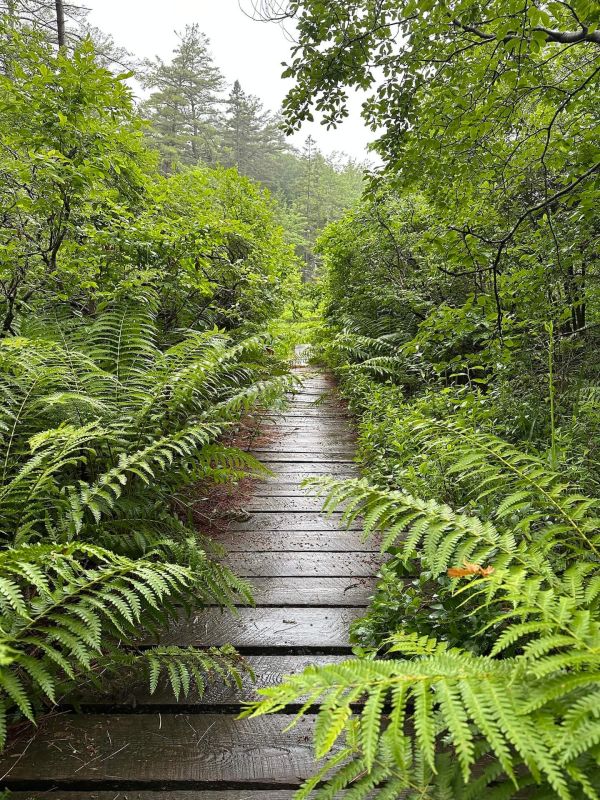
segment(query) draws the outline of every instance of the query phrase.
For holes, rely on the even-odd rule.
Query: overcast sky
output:
[[[140,58],[158,55],[167,60],[176,42],[175,31],[183,30],[186,23],[199,23],[201,30],[210,38],[213,57],[230,84],[237,78],[245,91],[260,97],[268,109],[275,110],[279,108],[289,83],[281,79],[281,62],[288,60],[291,44],[278,24],[257,22],[248,18],[242,9],[250,9],[252,0],[86,0],[85,5],[91,9],[90,23],[113,35],[115,41]],[[363,125],[359,116],[359,103],[357,99],[352,105],[351,117],[336,131],[328,131],[317,123],[305,127],[294,138],[294,144],[300,147],[310,132],[324,152],[343,151],[361,160],[367,157],[366,146],[371,134]]]

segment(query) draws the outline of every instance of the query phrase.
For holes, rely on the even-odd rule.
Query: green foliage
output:
[[[186,483],[220,475],[224,469],[233,474],[261,467],[246,453],[211,443],[229,425],[257,402],[270,402],[288,386],[287,375],[272,376],[263,356],[265,337],[248,338],[236,344],[217,332],[188,333],[179,343],[160,351],[156,318],[151,299],[145,304],[122,303],[99,314],[94,320],[55,329],[55,336],[5,339],[1,348],[2,368],[3,489],[0,496],[4,536],[13,541],[31,540],[50,534],[67,539],[84,536],[89,528],[97,543],[100,523],[112,526],[119,517],[151,516],[149,528],[143,522],[128,536],[156,538],[152,521],[156,492],[153,482],[161,476],[163,498]],[[140,507],[131,506],[133,496]]]
[[[598,148],[595,127],[599,123],[594,101],[600,40],[598,3],[585,0],[570,3],[534,1],[525,5],[513,0],[464,0],[451,4],[415,0],[372,2],[292,0],[284,6],[295,21],[298,42],[284,76],[295,80],[284,102],[285,127],[291,132],[313,117],[316,106],[323,125],[336,126],[348,115],[349,88],[366,92],[362,107],[365,121],[380,136],[374,145],[393,179],[407,187],[423,185],[453,220],[456,241],[463,259],[474,270],[483,259],[489,268],[512,239],[513,227],[520,228],[537,206],[555,211],[558,201],[577,187],[585,196],[573,218],[592,217],[597,197]],[[500,236],[495,237],[491,229],[503,215],[509,216]],[[507,193],[522,200],[519,204],[503,204]]]
[[[252,602],[248,586],[212,556],[218,549],[196,526],[194,489],[265,472],[250,454],[222,442],[252,408],[277,402],[291,382],[266,323],[282,308],[298,278],[295,257],[275,219],[275,206],[264,191],[232,170],[201,167],[164,178],[158,175],[125,79],[100,65],[90,38],[56,50],[39,25],[28,25],[12,14],[2,18],[1,70],[0,235],[0,443],[0,630],[0,747],[5,743],[7,725],[20,715],[31,719],[89,681],[100,687],[104,678],[128,670],[145,675],[153,691],[163,675],[176,696],[204,689],[207,678],[238,681],[245,667],[231,647],[207,650],[148,646],[173,619],[198,606]],[[177,161],[184,141],[192,154],[206,134],[205,120],[220,78],[210,63],[200,72],[207,44],[195,26],[186,32],[175,68],[180,83],[165,86],[172,71],[158,63],[149,77],[164,93],[150,97],[153,105],[177,109]]]
[[[2,696],[0,726],[2,747],[6,741],[7,714],[13,708],[32,721],[41,701],[54,705],[83,675],[97,681],[93,672],[106,676],[127,667],[147,673],[151,691],[155,691],[160,674],[165,672],[175,696],[188,693],[192,685],[202,693],[207,675],[217,675],[224,680],[239,680],[240,660],[230,648],[203,650],[162,647],[127,652],[122,649],[124,641],[135,642],[147,635],[156,635],[169,621],[181,616],[182,607],[191,607],[193,589],[197,588],[202,569],[164,561],[165,553],[159,548],[133,560],[89,543],[23,545],[5,550],[0,557],[1,616],[2,632],[0,643],[0,683]],[[223,602],[228,595],[210,578],[203,587],[206,601]],[[210,563],[200,554],[206,576],[210,574]]]
[[[130,217],[139,211],[144,193],[145,172],[153,162],[143,146],[139,123],[132,106],[131,94],[122,78],[97,65],[92,43],[85,39],[69,57],[62,51],[57,52],[40,36],[11,30],[0,17],[0,31],[5,41],[5,69],[0,75],[1,116],[0,133],[3,143],[0,158],[2,220],[0,226],[0,300],[2,333],[15,332],[19,310],[37,296],[71,297],[71,283],[84,290],[94,283],[97,266],[92,253],[82,253],[81,242],[94,229],[105,229],[124,215]],[[71,258],[61,258],[68,251]]]
[[[0,556],[2,730],[4,743],[7,716],[16,709],[31,720],[42,703],[54,703],[83,674],[107,672],[126,662],[146,672],[152,688],[164,670],[176,695],[188,692],[192,684],[202,691],[207,673],[239,680],[240,661],[230,651],[202,653],[165,647],[124,656],[116,648],[157,632],[184,610],[205,604],[230,606],[251,600],[247,585],[204,551],[209,545],[194,529],[184,487],[197,482],[234,480],[264,470],[248,453],[219,443],[216,439],[257,403],[272,403],[289,385],[289,377],[265,351],[270,338],[259,335],[234,341],[217,331],[179,331],[179,342],[161,349],[156,297],[149,295],[142,301],[116,303],[88,319],[22,321],[23,336],[4,339],[0,345],[0,428],[3,452],[0,503],[5,550]]]
[[[2,21],[4,69],[0,76],[4,106],[0,128],[5,146],[0,154],[1,189],[0,328],[5,333],[19,333],[19,317],[37,303],[68,302],[85,314],[118,297],[143,295],[151,285],[159,294],[161,326],[167,331],[181,327],[233,329],[245,325],[260,327],[281,308],[286,295],[284,284],[297,268],[293,252],[276,220],[276,208],[265,192],[232,170],[200,168],[166,178],[156,175],[155,156],[144,144],[142,123],[135,110],[125,74],[115,75],[98,65],[91,41],[87,39],[72,52],[54,50],[44,37]]]
[[[210,163],[214,158],[216,147],[216,124],[218,116],[217,105],[224,80],[218,68],[213,64],[209,49],[209,40],[200,32],[198,24],[186,25],[184,32],[178,35],[178,43],[171,63],[166,63],[160,58],[145,61],[141,76],[145,88],[154,90],[143,104],[143,113],[152,123],[150,138],[161,153],[163,170],[168,173],[177,162],[195,166],[200,159]]]
[[[297,81],[285,100],[284,115],[290,130],[311,117],[314,102],[326,124],[337,124],[346,113],[347,86],[368,90],[363,115],[381,135],[375,146],[385,163],[360,204],[325,230],[316,247],[323,260],[325,323],[315,350],[335,372],[359,424],[359,452],[367,477],[352,482],[320,477],[310,484],[324,498],[326,511],[342,510],[345,523],[362,520],[366,536],[379,531],[388,557],[367,614],[353,625],[356,660],[290,677],[248,713],[265,713],[295,703],[322,704],[315,728],[316,756],[329,759],[298,796],[409,797],[596,798],[598,782],[598,652],[598,460],[594,445],[597,411],[597,263],[598,119],[592,97],[598,66],[597,9],[591,4],[467,3],[289,3],[300,37],[288,75]]]
[[[308,670],[262,692],[266,698],[247,713],[268,713],[307,698],[306,707],[321,702],[315,737],[316,757],[335,756],[319,775],[327,784],[310,796],[329,797],[350,784],[356,796],[391,797],[402,788],[408,797],[475,796],[488,786],[508,797],[528,786],[528,797],[594,797],[598,775],[595,757],[600,731],[592,697],[597,697],[600,633],[597,605],[599,587],[595,551],[598,545],[597,503],[582,496],[540,466],[539,461],[488,435],[473,437],[457,426],[426,420],[417,432],[421,446],[447,450],[447,440],[438,437],[440,429],[458,445],[447,470],[472,485],[480,509],[491,506],[488,519],[457,511],[434,500],[425,501],[403,492],[379,489],[362,480],[310,479],[307,483],[325,495],[325,510],[343,509],[347,525],[362,517],[365,534],[382,531],[382,550],[391,550],[404,565],[411,562],[434,578],[457,569],[467,580],[460,585],[454,577],[445,591],[459,597],[465,618],[485,607],[488,619],[475,636],[494,629],[490,655],[478,656],[428,637],[411,618],[396,621],[401,629],[381,645],[387,660],[358,660]],[[340,767],[335,744],[343,736],[351,766]],[[310,780],[299,796],[307,796],[317,783]],[[363,704],[358,714],[352,708],[360,700]]]

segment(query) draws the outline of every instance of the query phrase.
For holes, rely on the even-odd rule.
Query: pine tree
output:
[[[199,29],[197,24],[187,25],[183,34],[178,34],[179,42],[171,62],[167,64],[157,57],[145,63],[144,86],[155,90],[143,105],[143,111],[152,123],[151,136],[163,157],[163,170],[169,171],[173,163],[196,164],[200,160],[208,162],[213,161],[216,148],[219,94],[223,88],[223,77],[220,71],[214,64],[209,49],[209,40]]]
[[[283,135],[279,129],[277,118],[265,111],[259,99],[244,92],[239,81],[236,80],[227,102],[226,116],[222,132],[221,151],[220,159],[225,166],[236,166],[239,172],[272,187],[272,162],[286,147]]]

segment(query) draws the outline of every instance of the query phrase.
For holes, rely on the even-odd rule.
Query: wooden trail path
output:
[[[226,560],[237,574],[248,577],[255,590],[256,608],[240,607],[238,616],[211,607],[171,628],[163,643],[203,646],[233,643],[247,658],[256,673],[256,683],[246,680],[241,691],[215,681],[203,697],[190,695],[178,705],[165,687],[150,696],[144,689],[101,705],[87,704],[80,713],[62,713],[46,721],[34,739],[1,757],[0,769],[9,775],[1,782],[15,791],[14,800],[48,797],[67,800],[289,800],[300,783],[315,771],[310,739],[313,720],[309,714],[292,731],[284,732],[290,715],[280,714],[248,720],[236,720],[241,702],[256,698],[256,688],[277,682],[284,674],[302,670],[307,665],[342,660],[350,655],[348,628],[352,621],[364,613],[380,561],[376,544],[362,542],[358,530],[339,531],[336,516],[325,518],[319,513],[320,503],[305,495],[299,484],[308,475],[332,473],[341,476],[355,475],[353,433],[328,375],[309,369],[300,359],[297,367],[304,384],[294,395],[286,412],[266,415],[263,430],[269,443],[253,451],[275,474],[261,482],[245,507],[249,518],[232,522],[221,538],[230,553]]]

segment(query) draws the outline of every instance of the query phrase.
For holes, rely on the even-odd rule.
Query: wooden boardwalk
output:
[[[1,758],[2,773],[9,772],[2,782],[15,791],[14,800],[48,797],[71,800],[289,800],[297,786],[314,771],[311,744],[312,717],[308,715],[291,731],[283,732],[290,717],[284,713],[250,720],[235,720],[241,702],[256,698],[256,688],[278,682],[282,675],[301,670],[307,665],[341,660],[349,656],[348,628],[352,621],[364,613],[380,561],[375,544],[362,542],[358,530],[339,531],[336,515],[325,519],[319,512],[320,504],[305,494],[299,483],[311,474],[354,475],[352,429],[336,396],[331,378],[299,364],[303,383],[284,414],[267,414],[263,425],[269,444],[256,447],[256,455],[273,470],[274,476],[262,481],[247,504],[248,518],[231,524],[221,538],[229,553],[227,563],[254,585],[256,608],[240,608],[238,615],[210,608],[172,628],[164,638],[164,643],[205,646],[232,643],[246,656],[257,676],[256,684],[247,679],[241,691],[216,682],[203,697],[189,696],[178,706],[169,691],[161,688],[152,696],[141,690],[125,697],[111,698],[111,704],[87,704],[81,713],[58,714],[47,721],[33,740]]]

